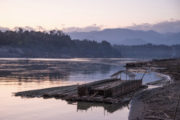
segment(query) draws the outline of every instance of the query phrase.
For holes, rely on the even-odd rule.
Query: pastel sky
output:
[[[151,23],[155,23],[163,21],[172,20],[170,19],[179,20],[180,18],[180,0],[0,0],[0,26],[14,28],[12,27],[20,26],[18,27],[30,26],[32,27],[41,26],[47,29],[57,28],[72,27],[72,26],[77,27],[83,27],[95,24],[99,26],[108,27],[123,27],[128,26],[134,24]]]

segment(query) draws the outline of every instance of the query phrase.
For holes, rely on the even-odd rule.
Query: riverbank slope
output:
[[[173,83],[158,88],[146,90],[136,95],[137,96],[133,98],[132,110],[131,108],[129,119],[132,120],[180,120],[180,105],[177,104],[180,100],[180,59],[166,59],[162,60],[154,60],[146,62],[132,63],[126,65],[127,68],[149,67],[153,69],[154,71],[169,75],[173,81]]]

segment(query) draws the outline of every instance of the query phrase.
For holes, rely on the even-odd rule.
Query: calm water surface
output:
[[[27,90],[44,88],[58,86],[70,85],[75,84],[80,84],[96,80],[107,78],[112,74],[122,69],[124,64],[128,62],[138,61],[134,59],[116,59],[118,58],[110,59],[88,59],[84,58],[78,59],[38,59],[29,59],[23,58],[19,59],[15,58],[0,58],[0,120],[30,120],[34,119],[39,120],[128,120],[129,109],[128,105],[116,105],[100,104],[80,102],[69,103],[65,101],[57,99],[30,98],[24,98],[12,96],[14,92]],[[147,82],[151,80],[155,80],[160,79],[153,73],[149,73],[145,78],[144,82]]]

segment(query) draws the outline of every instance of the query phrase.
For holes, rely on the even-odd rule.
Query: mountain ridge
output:
[[[116,29],[105,29],[100,31],[82,32],[72,32],[66,33],[71,36],[72,39],[79,39],[81,40],[86,39],[91,40],[95,40],[99,42],[100,42],[103,40],[105,40],[113,44],[128,45],[126,44],[124,44],[123,41],[130,40],[128,39],[134,40],[134,44],[138,38],[142,40],[146,42],[144,43],[149,43],[157,45],[163,44],[161,45],[173,45],[180,44],[180,32],[176,33],[161,33],[151,30],[146,31],[140,30],[135,30],[119,28],[114,28]],[[129,44],[131,43],[127,43]]]

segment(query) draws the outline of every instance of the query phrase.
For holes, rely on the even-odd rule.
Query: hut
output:
[[[142,79],[136,80],[135,79],[135,74],[129,71],[119,71],[110,76],[112,77],[109,79],[102,80],[89,83],[78,86],[78,96],[97,96],[110,97],[114,97],[123,95],[135,90],[141,87],[142,85]],[[122,73],[126,73],[127,76],[129,76],[130,80],[122,80],[121,77],[119,79],[119,75],[120,77]]]

